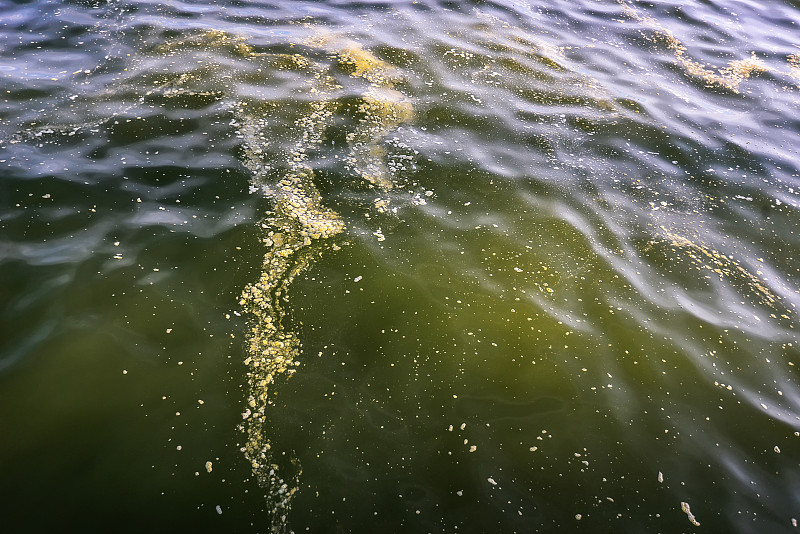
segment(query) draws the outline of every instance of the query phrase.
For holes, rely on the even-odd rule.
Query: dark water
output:
[[[793,532],[800,517],[800,388],[797,381],[800,226],[800,4],[784,2],[466,2],[113,2],[77,1],[0,2],[0,510],[4,532]]]

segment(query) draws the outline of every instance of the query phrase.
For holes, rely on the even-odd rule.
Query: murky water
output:
[[[800,226],[800,7],[793,2],[643,3],[607,0],[534,4],[511,2],[107,2],[55,1],[0,3],[0,265],[2,309],[0,328],[0,506],[4,523],[16,531],[213,532],[793,532],[800,517],[800,388],[797,383]]]

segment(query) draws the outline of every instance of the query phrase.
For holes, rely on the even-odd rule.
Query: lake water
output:
[[[496,1],[150,1],[52,0],[0,2],[0,507],[6,532],[625,532],[793,533],[800,518],[800,317],[800,5],[796,2],[587,0],[540,3]]]

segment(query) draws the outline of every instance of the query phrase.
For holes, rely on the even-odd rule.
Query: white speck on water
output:
[[[489,483],[496,486],[497,484],[497,482],[492,478],[490,477],[487,479]]]
[[[216,505],[216,512],[221,515],[223,513],[220,505]]]

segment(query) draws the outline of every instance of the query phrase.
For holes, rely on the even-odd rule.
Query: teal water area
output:
[[[0,2],[0,517],[7,532],[702,532],[739,533],[794,532],[800,517],[800,407],[798,331],[800,228],[800,7],[797,3],[593,1],[537,3],[497,1],[403,2],[62,2]]]

